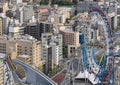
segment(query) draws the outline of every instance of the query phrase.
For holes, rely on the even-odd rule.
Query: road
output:
[[[20,65],[24,67],[27,68],[26,76],[27,75],[27,81],[29,83],[35,84],[38,85],[41,84],[41,85],[57,85],[54,81],[51,80],[49,77],[46,76],[45,74],[40,71],[39,71],[31,67],[30,65],[25,64],[24,62],[21,62],[17,60],[13,60],[13,62],[16,66],[17,64]],[[31,73],[31,75],[29,73]],[[32,72],[32,73],[31,72]],[[33,76],[32,76],[33,75]]]

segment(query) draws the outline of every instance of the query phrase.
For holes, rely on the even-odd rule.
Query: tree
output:
[[[49,2],[49,0],[41,0],[40,3],[40,5],[47,5]]]

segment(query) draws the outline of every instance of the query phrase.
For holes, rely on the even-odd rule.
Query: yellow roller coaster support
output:
[[[102,48],[106,48],[102,45],[98,44],[92,44],[94,43],[90,44],[86,44],[89,46],[93,46]]]
[[[7,58],[9,65],[14,72],[16,70],[16,66],[14,65],[10,56],[9,54],[7,57]]]

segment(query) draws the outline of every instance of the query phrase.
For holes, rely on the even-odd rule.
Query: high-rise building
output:
[[[25,34],[24,33],[24,27],[14,26],[15,25],[10,25],[9,28],[9,35],[11,36],[15,36],[13,37],[17,36]]]
[[[16,10],[16,19],[18,19],[20,24],[23,24],[23,9],[24,7],[22,5],[20,8],[19,6]]]
[[[33,18],[34,17],[34,13],[33,6],[29,5],[19,5],[21,6],[18,5],[15,10],[13,7],[14,11],[13,9],[12,13],[11,10],[9,10],[7,16],[8,14],[8,16],[14,15],[14,16],[18,21],[19,19],[19,22],[21,25],[25,22],[26,23],[30,22]],[[9,14],[11,13],[11,15]]]
[[[40,28],[39,26],[40,30],[39,28],[40,33],[47,33],[52,32],[52,27],[53,27],[51,23],[49,22],[40,22]]]
[[[78,46],[79,47],[80,46],[79,41],[79,32],[74,32],[73,30],[69,29],[64,29],[66,30],[61,30],[60,32],[63,36],[63,44],[67,50],[67,53],[65,53],[69,56],[74,53]]]
[[[108,9],[107,13],[108,11],[109,20],[111,24],[111,27],[113,30],[117,28],[117,21],[118,23],[117,18],[117,6],[113,3],[109,3],[110,5],[109,4]]]
[[[33,6],[29,5],[25,5],[27,6],[24,6],[23,11],[23,21],[26,22],[30,22],[28,21],[32,20],[32,18],[34,15],[34,13]]]
[[[64,14],[63,10],[60,10],[57,6],[57,4],[52,11],[51,9],[51,14],[49,16],[49,21],[53,23],[60,24],[64,24],[66,20],[65,14]]]
[[[62,56],[63,58],[62,53],[62,35],[60,34],[54,35],[51,33],[43,33],[42,36],[42,57],[44,58],[45,62],[45,73],[50,73],[52,70],[54,68],[58,66],[59,66],[60,60],[62,60]]]
[[[6,11],[8,10],[8,3],[7,2],[3,2],[5,1],[3,0],[2,4],[0,1],[0,13],[4,13],[2,14],[6,15]]]
[[[75,32],[69,29],[64,29],[66,30],[61,31],[61,34],[63,34],[63,44],[66,45],[72,45],[79,46],[79,32]]]
[[[4,83],[4,65],[3,60],[4,62],[5,55],[0,53],[0,85],[3,85]]]
[[[3,30],[3,34],[8,34],[9,29],[8,31],[8,29],[10,18],[9,18],[5,16],[3,18],[2,16],[2,21],[3,19],[2,23],[3,21],[2,26]]]
[[[69,19],[76,14],[75,13],[76,8],[74,7],[58,7],[58,5],[54,5],[54,7],[55,8],[51,9],[50,14],[48,18],[49,21],[53,23],[58,24],[60,25],[65,23],[67,19]]]
[[[28,23],[26,27],[25,28],[24,33],[32,36],[36,38],[37,38],[38,33],[36,32],[38,32],[38,28],[36,23]]]
[[[25,28],[25,34],[28,34],[34,37],[39,40],[41,39],[41,34],[43,33],[47,33],[52,32],[53,25],[51,23],[47,22],[42,22],[38,23],[28,23],[26,27]]]
[[[6,36],[1,36],[0,39],[0,44],[1,50],[0,48],[0,53],[11,53],[12,58],[15,58],[20,55],[29,55],[31,58],[32,56],[31,61],[32,65],[36,67],[41,66],[43,62],[42,63],[41,52],[41,42],[37,40],[31,36],[27,35],[23,36],[14,37]]]

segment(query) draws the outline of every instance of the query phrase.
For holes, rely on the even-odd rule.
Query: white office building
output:
[[[55,68],[55,66],[58,66],[60,62],[61,59],[62,61],[62,35],[60,34],[54,35],[51,33],[43,33],[42,36],[42,56],[45,60],[46,64],[45,62],[46,73],[47,71],[49,74],[49,70],[53,68]]]

